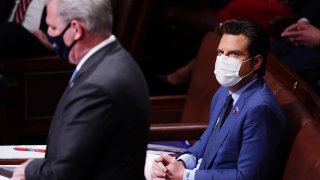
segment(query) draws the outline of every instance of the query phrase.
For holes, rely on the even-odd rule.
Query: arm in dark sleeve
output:
[[[119,129],[114,125],[115,121],[112,114],[113,104],[110,98],[106,93],[101,91],[98,87],[92,86],[86,86],[77,91],[81,92],[67,104],[64,112],[60,134],[56,137],[52,137],[51,141],[58,141],[56,152],[50,152],[51,154],[49,158],[32,161],[27,167],[25,172],[26,176],[26,179],[42,180],[55,179],[72,179],[74,180],[82,178],[83,174],[90,165],[94,164],[95,158],[100,152],[103,146],[114,137],[109,134]]]

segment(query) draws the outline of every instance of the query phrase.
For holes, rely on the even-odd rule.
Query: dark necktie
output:
[[[233,99],[230,93],[226,100],[223,106],[223,108],[220,114],[220,116],[218,124],[216,126],[220,127],[219,128],[219,131],[222,126],[226,118],[229,114],[232,108],[233,104]]]
[[[205,150],[203,155],[202,160],[200,167],[200,169],[204,169],[206,166],[208,162],[208,159],[210,155],[212,152],[213,145],[216,140],[218,134],[226,118],[230,112],[232,108],[233,104],[233,100],[231,95],[230,93],[226,100],[221,111],[218,121],[215,125],[214,129],[211,134],[209,139]]]
[[[16,11],[14,15],[14,19],[13,21],[18,23],[21,24],[23,22],[25,15],[27,9],[31,1],[32,0],[20,0],[19,5],[18,3]]]

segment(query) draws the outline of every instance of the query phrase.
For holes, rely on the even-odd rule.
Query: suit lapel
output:
[[[217,154],[217,152],[225,140],[227,136],[232,128],[232,127],[235,123],[233,122],[238,118],[236,117],[238,116],[232,115],[232,111],[231,111],[224,124],[220,130],[217,136],[216,141],[213,145],[212,152],[209,156],[208,158],[208,162],[211,162],[206,165],[209,166],[204,168],[206,169],[212,164],[214,159]]]
[[[219,149],[222,145],[235,123],[235,122],[239,117],[239,115],[245,104],[248,97],[259,88],[261,88],[263,83],[263,80],[259,78],[245,90],[239,98],[236,103],[233,107],[230,113],[226,119],[224,124],[220,130],[217,136],[216,141],[213,145],[212,154],[211,152],[209,158],[208,156],[207,167],[204,169],[208,169],[212,164],[216,156]],[[220,107],[218,112],[214,112],[218,114],[214,117],[217,118],[220,113],[223,104],[223,100],[222,103],[218,103],[217,106]],[[224,99],[226,99],[227,95],[225,95]]]
[[[210,132],[208,139],[209,142],[210,138],[210,134],[213,132],[215,124],[216,124],[219,116],[222,110],[224,103],[225,100],[229,94],[229,92],[227,89],[220,94],[219,95],[219,99],[218,99],[216,104],[213,108],[210,113],[210,123],[209,127],[211,128],[210,131]]]

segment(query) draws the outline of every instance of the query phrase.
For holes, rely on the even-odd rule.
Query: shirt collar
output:
[[[233,105],[235,105],[237,101],[243,92],[252,84],[256,81],[258,80],[256,79],[254,79],[254,80],[250,82],[235,92],[233,93],[232,94],[229,90],[229,95],[230,93],[233,99]]]
[[[106,39],[98,44],[89,51],[80,61],[76,67],[76,71],[78,72],[82,66],[89,58],[91,56],[96,52],[102,48],[106,46],[116,40],[116,37],[113,35],[112,35]]]

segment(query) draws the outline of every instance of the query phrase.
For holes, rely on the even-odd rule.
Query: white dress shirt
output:
[[[76,71],[78,72],[82,66],[87,60],[91,56],[96,52],[109,44],[116,40],[116,37],[113,35],[112,35],[105,40],[101,42],[94,47],[81,59],[76,67]]]

